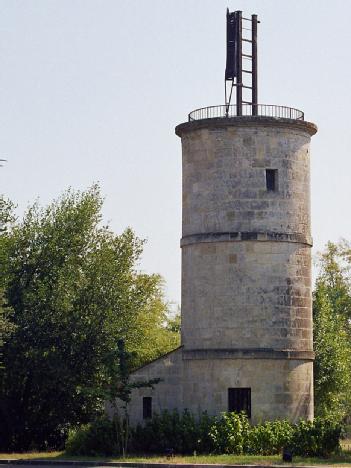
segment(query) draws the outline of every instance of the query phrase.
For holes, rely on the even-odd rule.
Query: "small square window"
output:
[[[152,397],[143,397],[143,419],[147,419],[152,417]]]
[[[246,413],[248,418],[251,418],[251,388],[228,388],[228,412],[234,412],[239,413],[243,411]]]
[[[266,185],[267,191],[277,191],[278,189],[278,171],[275,169],[266,169]]]

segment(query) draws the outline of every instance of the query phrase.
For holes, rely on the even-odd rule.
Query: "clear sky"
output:
[[[0,171],[0,191],[17,203],[19,216],[37,197],[45,205],[67,188],[85,189],[98,180],[105,198],[104,217],[117,233],[130,225],[139,236],[148,240],[140,267],[143,271],[160,273],[166,279],[166,296],[171,301],[180,302],[181,170],[181,141],[174,135],[174,127],[187,119],[187,113],[196,108],[223,103],[223,86],[225,59],[225,15],[227,6],[233,11],[241,8],[247,15],[257,13],[261,22],[258,33],[259,59],[259,102],[297,107],[305,111],[306,119],[317,123],[319,130],[312,143],[312,209],[314,254],[329,240],[351,239],[350,203],[351,199],[350,111],[351,101],[351,1],[342,0],[156,0],[0,0],[0,156],[9,160]]]

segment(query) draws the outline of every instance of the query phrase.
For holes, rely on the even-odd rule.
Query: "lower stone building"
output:
[[[246,411],[252,423],[268,420],[288,418],[294,422],[301,418],[309,419],[313,418],[312,394],[312,362],[282,358],[266,353],[266,358],[254,356],[236,356],[229,351],[207,353],[207,356],[195,353],[188,354],[179,348],[138,370],[133,374],[132,380],[144,381],[157,377],[163,379],[152,389],[134,389],[132,403],[129,407],[130,423],[135,425],[152,416],[154,412],[160,413],[164,409],[181,411],[188,408],[195,416],[206,410],[210,414],[217,415],[225,411]]]

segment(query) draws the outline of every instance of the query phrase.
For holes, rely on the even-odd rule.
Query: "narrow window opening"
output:
[[[152,417],[152,397],[143,397],[143,419],[147,419]]]
[[[245,412],[248,418],[251,418],[251,388],[228,388],[228,412],[234,412],[239,413],[243,411]]]
[[[277,191],[278,189],[278,171],[275,169],[266,169],[266,185],[267,191]]]

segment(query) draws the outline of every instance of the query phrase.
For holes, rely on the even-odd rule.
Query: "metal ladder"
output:
[[[236,89],[236,116],[243,116],[243,104],[251,106],[251,115],[257,115],[258,111],[257,72],[257,25],[259,22],[255,14],[248,18],[242,16],[242,11],[237,11],[230,13],[227,8],[227,65],[228,67],[228,60],[233,60],[231,72],[234,70],[234,73],[227,73],[227,67],[225,77],[225,95],[226,115],[228,118],[234,86]],[[251,89],[251,101],[243,101],[243,89]],[[251,54],[243,53],[243,42],[251,43]],[[243,74],[251,75],[251,79],[250,86],[243,80]],[[243,60],[251,61],[251,70],[247,69],[248,67],[243,68]],[[250,39],[243,36],[243,30],[251,33]],[[243,21],[249,22],[252,28],[243,27]],[[228,94],[228,82],[230,86],[230,91]],[[227,74],[231,75],[229,80]]]

